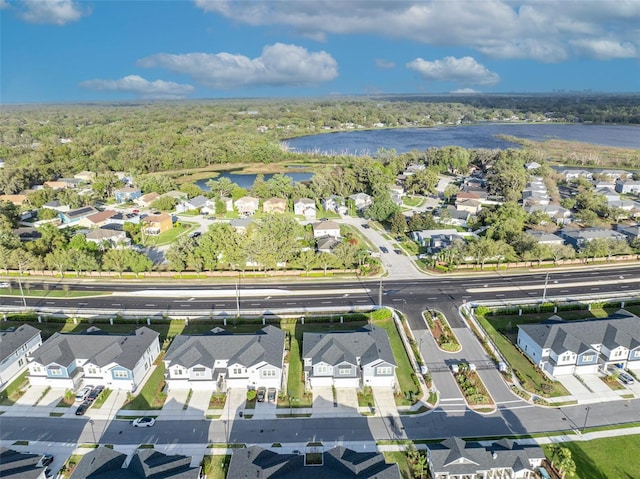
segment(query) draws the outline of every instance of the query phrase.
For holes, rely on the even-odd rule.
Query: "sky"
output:
[[[197,98],[318,97],[333,95],[479,93],[542,93],[558,91],[640,92],[640,0],[280,0],[276,1],[190,0],[0,0],[0,104]]]

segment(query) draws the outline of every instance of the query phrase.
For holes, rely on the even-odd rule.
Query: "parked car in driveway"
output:
[[[620,371],[618,376],[618,380],[624,384],[627,385],[634,384],[634,378],[629,373],[622,371]]]
[[[257,401],[260,402],[264,402],[266,394],[266,388],[264,387],[259,387],[257,390]]]
[[[104,387],[105,386],[99,385],[94,388],[91,391],[88,395],[86,399],[91,402],[97,399],[100,395],[104,389]]]
[[[0,282],[0,288],[10,288],[10,283],[8,282]]]
[[[75,415],[81,416],[84,415],[88,408],[89,408],[91,404],[89,401],[85,401],[81,403],[76,410]]]
[[[268,401],[271,402],[275,402],[276,400],[276,388],[268,388],[267,397]]]
[[[75,398],[76,401],[82,401],[86,400],[91,391],[92,391],[93,387],[88,385],[84,387],[76,393]]]
[[[131,424],[135,427],[152,427],[155,423],[156,422],[155,418],[151,417],[142,417],[135,419]]]

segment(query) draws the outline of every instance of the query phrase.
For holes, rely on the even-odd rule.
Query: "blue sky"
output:
[[[483,92],[551,92],[555,90],[591,90],[601,92],[638,92],[640,88],[640,0],[421,0],[327,0],[231,1],[201,0],[157,1],[0,0],[0,103],[101,101],[137,99],[324,96],[334,94]]]

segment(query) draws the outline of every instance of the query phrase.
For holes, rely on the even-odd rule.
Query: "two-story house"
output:
[[[129,335],[108,334],[94,326],[81,333],[55,333],[28,357],[29,363],[29,380],[32,385],[40,385],[70,389],[74,389],[82,382],[94,385],[103,385],[109,388],[134,392],[142,385],[160,351],[159,333],[142,326]]]
[[[2,389],[27,368],[27,357],[35,351],[42,344],[41,331],[27,324],[24,324],[18,327],[11,327],[0,331],[0,389]]]
[[[127,185],[119,189],[116,189],[114,192],[115,201],[118,203],[122,203],[130,201],[133,201],[142,196],[142,191],[138,188]]]
[[[300,216],[304,216],[306,220],[315,220],[317,211],[316,208],[316,204],[314,200],[307,198],[301,198],[294,203],[294,214]]]
[[[285,213],[287,210],[287,200],[283,198],[274,197],[269,199],[268,199],[263,202],[263,211],[266,213]]]
[[[333,238],[340,238],[340,225],[334,221],[327,220],[314,223],[313,224],[314,239],[330,237]]]
[[[171,216],[167,214],[161,213],[163,214],[158,214],[146,216],[142,220],[143,225],[142,230],[143,234],[150,235],[158,235],[166,231],[170,230],[173,226],[173,222]]]
[[[234,202],[234,205],[239,214],[243,216],[250,216],[256,213],[258,209],[259,205],[259,199],[254,197],[246,196],[240,198]]]
[[[204,335],[178,335],[173,341],[164,358],[166,369],[166,380],[170,389],[205,389],[224,392],[229,388],[251,389],[261,387],[281,389],[282,385],[285,338],[285,333],[280,329],[270,325],[255,333],[247,334],[231,334],[220,328],[216,328]]]
[[[395,375],[396,364],[385,329],[369,324],[355,331],[319,333],[307,332],[303,333],[303,354],[305,382],[308,387],[321,386],[328,386],[358,388],[366,386],[377,386],[393,388],[396,382]]]

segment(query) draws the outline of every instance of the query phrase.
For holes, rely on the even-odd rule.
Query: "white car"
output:
[[[10,288],[10,286],[11,286],[9,282],[0,282],[0,288],[7,289],[5,288]]]
[[[155,423],[155,418],[151,417],[142,417],[135,419],[132,424],[135,427],[152,427]]]
[[[84,401],[87,397],[93,388],[93,386],[87,385],[77,392],[75,396],[75,400],[78,401]]]

